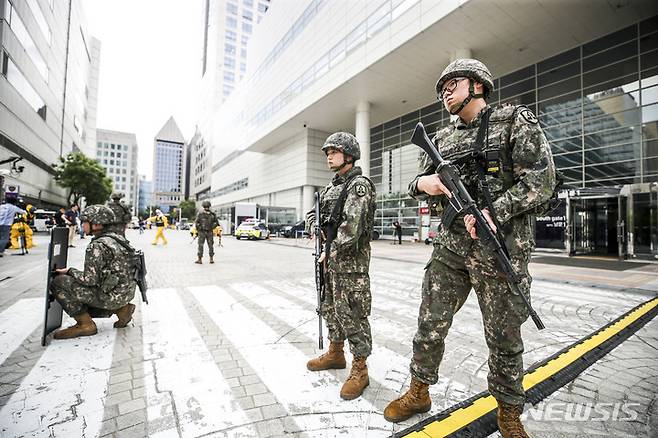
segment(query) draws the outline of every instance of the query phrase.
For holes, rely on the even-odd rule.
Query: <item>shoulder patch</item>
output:
[[[367,189],[364,183],[358,182],[355,186],[355,191],[358,196],[361,197],[365,196],[367,193]]]
[[[530,109],[526,108],[522,108],[519,113],[520,116],[524,119],[526,123],[532,124],[536,124],[538,123],[538,119],[537,118]]]

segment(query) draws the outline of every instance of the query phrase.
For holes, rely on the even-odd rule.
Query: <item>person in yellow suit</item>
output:
[[[26,213],[22,214],[17,214],[11,229],[11,249],[21,249],[20,237],[24,235],[25,239],[25,248],[29,249],[33,247],[33,232],[31,228],[28,224],[34,217],[35,207],[29,203],[25,208]]]
[[[218,226],[214,228],[213,232],[214,234],[217,238],[218,242],[218,246],[221,247],[222,245],[222,236],[223,230],[220,224]]]
[[[164,230],[168,225],[168,221],[166,216],[158,209],[155,216],[150,217],[147,222],[155,224],[156,228],[156,234],[154,239],[151,245],[157,245],[158,241],[160,238],[163,240],[163,244],[167,246],[167,240],[164,235]]]

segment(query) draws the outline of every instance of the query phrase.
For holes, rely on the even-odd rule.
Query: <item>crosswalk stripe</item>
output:
[[[43,317],[43,299],[31,298],[33,299],[21,299],[0,314],[0,364],[2,364],[21,343],[38,327],[39,323]]]
[[[98,436],[104,411],[103,406],[109,375],[116,332],[109,319],[96,321],[98,329],[98,335],[70,340],[52,341],[43,353],[39,360],[0,412],[0,430],[8,436],[54,436],[59,437]],[[64,325],[75,323],[71,318],[65,318]]]
[[[160,289],[150,291],[151,295],[158,298],[150,301],[149,306],[142,306],[144,352],[145,358],[144,366],[148,367],[154,362],[157,388],[147,385],[147,397],[151,400],[160,400],[164,392],[170,392],[174,400],[183,437],[194,437],[225,429],[244,425],[250,422],[244,412],[235,406],[230,387],[220,371],[186,311],[175,289]],[[155,421],[165,413],[159,411],[160,406],[152,406],[147,411],[149,421]]]
[[[262,381],[281,403],[290,415],[295,415],[295,421],[307,431],[325,429],[346,411],[353,412],[371,413],[378,410],[363,397],[346,403],[339,398],[338,390],[342,382],[329,372],[311,372],[306,369],[305,364],[309,358],[276,332],[223,289],[217,286],[189,287],[189,289],[220,329],[234,344],[243,346],[240,352]],[[283,309],[276,309],[277,315],[288,312],[286,318],[298,327],[308,323],[316,324],[316,321],[309,321],[306,315],[295,315]],[[382,431],[387,426],[379,414],[374,414],[374,423],[381,422],[379,427]],[[259,304],[262,296],[249,295]]]

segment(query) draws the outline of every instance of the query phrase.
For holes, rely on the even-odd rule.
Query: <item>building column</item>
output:
[[[308,185],[303,185],[302,190],[301,211],[298,212],[298,220],[304,219],[307,212],[314,208],[314,199],[315,187]]]
[[[363,175],[370,177],[370,103],[366,101],[364,102],[359,102],[356,109],[355,128],[355,136],[360,145],[361,157],[359,161],[359,165],[363,171]]]
[[[450,59],[451,62],[457,59],[472,58],[473,58],[471,49],[465,48],[459,48],[451,52]]]

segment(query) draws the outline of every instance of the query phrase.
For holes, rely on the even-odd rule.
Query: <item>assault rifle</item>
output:
[[[315,243],[314,253],[315,263],[315,278],[317,297],[317,306],[316,311],[318,315],[319,339],[319,349],[323,349],[322,321],[321,308],[325,298],[325,281],[324,262],[320,262],[319,259],[323,251],[322,234],[320,208],[320,192],[315,192],[315,223],[314,227]]]
[[[513,293],[521,297],[536,327],[540,330],[546,328],[526,297],[519,288],[520,278],[511,264],[508,253],[503,241],[498,237],[469,193],[460,178],[457,170],[450,162],[443,159],[425,131],[423,124],[419,122],[416,126],[411,139],[412,143],[418,146],[426,152],[432,160],[433,164],[437,167],[436,172],[442,182],[453,195],[447,199],[451,207],[458,213],[472,214],[476,220],[476,227],[478,236],[485,246],[491,250],[505,276]]]

